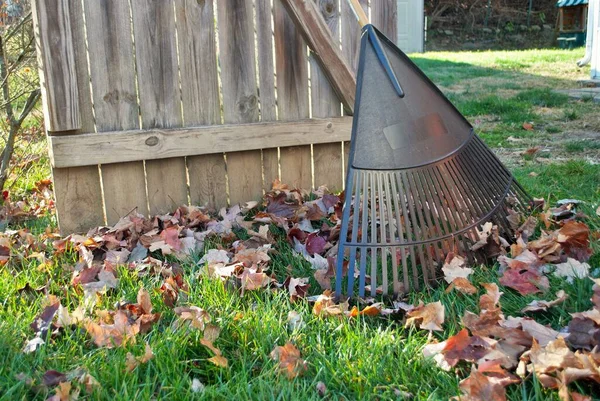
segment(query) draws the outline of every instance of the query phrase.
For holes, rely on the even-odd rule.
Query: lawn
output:
[[[36,335],[30,326],[48,303],[46,293],[56,296],[70,312],[88,301],[80,286],[72,284],[74,267],[81,256],[74,250],[57,250],[55,217],[49,212],[35,219],[8,226],[13,230],[26,229],[34,235],[28,238],[24,232],[3,234],[2,248],[8,236],[21,238],[0,270],[0,400],[44,400],[55,394],[55,388],[43,386],[43,374],[51,369],[65,374],[81,367],[99,382],[89,391],[72,377],[73,388],[81,389],[79,399],[143,400],[234,399],[304,400],[311,399],[386,399],[444,400],[460,395],[459,382],[470,374],[470,363],[462,362],[450,373],[441,369],[421,352],[426,344],[447,339],[462,329],[461,318],[467,310],[477,313],[479,296],[485,293],[481,283],[499,283],[497,264],[476,267],[471,280],[479,292],[469,296],[441,287],[411,294],[403,301],[412,304],[440,301],[446,309],[443,331],[431,332],[405,326],[403,313],[388,316],[324,317],[313,314],[313,304],[304,299],[291,300],[288,291],[265,289],[242,292],[230,282],[207,277],[202,251],[179,260],[155,250],[152,255],[180,268],[186,288],[180,292],[177,306],[195,305],[205,310],[220,333],[214,344],[228,361],[228,367],[221,367],[208,360],[216,354],[200,343],[203,331],[176,327],[177,314],[164,299],[164,275],[120,265],[115,267],[119,285],[96,298],[91,318],[101,310],[114,310],[124,302],[134,303],[141,288],[148,290],[154,310],[162,315],[149,331],[120,347],[99,347],[80,323],[59,330],[34,352],[23,353],[24,345]],[[598,233],[600,221],[596,211],[600,203],[600,115],[597,104],[586,100],[574,101],[552,90],[577,87],[577,79],[587,78],[589,69],[578,69],[574,62],[583,55],[583,50],[533,50],[529,51],[437,53],[414,55],[414,60],[470,120],[484,141],[493,148],[533,197],[544,198],[551,207],[558,199],[573,198],[585,202],[578,208],[591,231]],[[551,300],[561,288],[569,296],[565,302],[533,317],[559,331],[571,321],[570,313],[591,309],[592,281],[587,278],[569,281],[551,276],[549,289],[539,294],[524,296],[500,284],[502,312],[507,316],[522,316],[521,309],[535,299]],[[308,262],[294,252],[282,229],[271,224],[269,231],[274,250],[270,252],[269,271],[281,283],[288,277],[311,277],[307,296],[323,293]],[[11,192],[14,199],[32,197],[34,183],[50,176],[47,158],[43,155],[21,164],[12,176]],[[510,400],[559,400],[558,391],[545,389],[535,377],[529,376],[521,383],[506,387]],[[300,376],[289,379],[270,356],[274,348],[292,342],[307,365]],[[248,240],[251,236],[243,229],[236,229],[226,238],[206,238],[203,249],[229,248],[233,239]],[[127,354],[141,356],[147,343],[155,356],[129,371]],[[584,381],[570,385],[571,390],[598,397],[600,386]],[[597,238],[592,244],[594,254],[589,261],[594,278],[600,275],[600,248]],[[27,146],[41,153],[44,139],[30,135]],[[303,323],[289,325],[289,316],[300,319]]]

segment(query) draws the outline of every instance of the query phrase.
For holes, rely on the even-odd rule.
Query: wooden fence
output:
[[[63,232],[82,231],[97,225],[112,224],[134,208],[145,215],[169,212],[183,204],[203,205],[213,209],[261,197],[275,179],[304,189],[325,185],[333,190],[342,189],[351,123],[320,65],[280,0],[33,0],[33,6],[46,121],[60,227]],[[315,0],[330,32],[352,70],[356,69],[360,28],[346,0]],[[396,0],[362,0],[375,25],[394,39],[396,28]]]

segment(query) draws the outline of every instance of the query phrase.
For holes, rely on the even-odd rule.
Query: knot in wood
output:
[[[251,116],[257,109],[258,101],[256,95],[252,94],[250,95],[244,96],[240,98],[237,104],[240,115],[247,116]]]
[[[148,146],[156,146],[159,142],[159,140],[157,136],[150,136],[145,140],[145,144]]]

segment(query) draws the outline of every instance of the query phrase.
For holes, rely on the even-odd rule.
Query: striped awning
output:
[[[588,0],[559,0],[557,3],[557,7],[566,7],[573,6],[584,5],[588,4]]]

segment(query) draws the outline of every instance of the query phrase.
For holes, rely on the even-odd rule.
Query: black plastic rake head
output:
[[[350,154],[346,182],[346,193],[337,263],[336,295],[374,295],[380,293],[397,295],[433,282],[447,254],[453,252],[473,256],[472,245],[479,240],[478,229],[487,222],[494,222],[503,235],[513,237],[506,219],[509,209],[526,211],[530,198],[494,154],[474,133],[471,125],[440,91],[406,55],[371,25],[365,25],[362,36]],[[343,272],[346,261],[349,268],[345,278]]]

